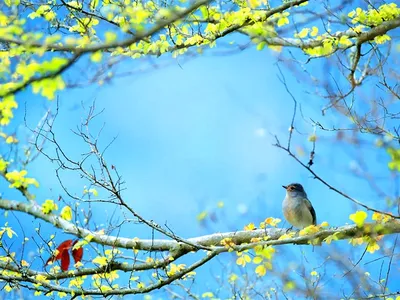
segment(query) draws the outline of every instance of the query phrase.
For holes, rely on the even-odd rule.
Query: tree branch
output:
[[[335,228],[323,229],[314,234],[309,235],[297,236],[281,239],[280,238],[287,233],[287,229],[281,228],[271,228],[259,229],[251,231],[242,231],[218,233],[186,239],[191,243],[207,247],[228,251],[225,247],[221,246],[221,241],[225,239],[231,239],[234,244],[231,248],[236,251],[241,251],[252,248],[257,245],[307,244],[317,238],[322,240],[336,233],[337,239],[342,240],[367,235],[371,236],[376,235],[386,235],[396,233],[400,233],[400,222],[394,219],[389,222],[383,223],[366,223],[360,228],[355,225],[347,225]],[[182,251],[187,252],[200,250],[198,248],[170,239],[150,239],[126,238],[100,234],[75,225],[53,214],[44,214],[39,206],[19,202],[10,200],[2,199],[0,202],[0,209],[22,212],[52,224],[56,227],[61,229],[65,232],[83,238],[89,236],[93,236],[90,242],[121,248],[142,250],[149,251],[169,251],[173,253]],[[269,239],[254,243],[254,239],[267,237]]]

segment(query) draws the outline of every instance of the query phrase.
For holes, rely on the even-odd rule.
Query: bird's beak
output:
[[[285,189],[287,189],[287,186],[283,186],[283,185],[281,186]]]

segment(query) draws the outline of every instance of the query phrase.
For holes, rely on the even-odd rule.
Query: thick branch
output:
[[[287,233],[287,230],[282,228],[269,228],[250,231],[240,231],[234,232],[218,233],[186,239],[191,243],[222,250],[221,241],[227,238],[231,239],[236,246],[230,247],[234,250],[240,251],[252,248],[257,244],[268,245],[299,244],[306,244],[317,238],[322,240],[334,234],[337,240],[341,240],[368,235],[386,235],[396,233],[400,233],[400,222],[395,220],[383,224],[371,223],[366,223],[360,228],[355,225],[347,225],[335,228],[327,229],[322,229],[318,232],[311,235],[297,236],[289,238],[280,239],[281,236]],[[53,214],[44,214],[39,206],[31,204],[27,204],[15,201],[2,199],[0,202],[0,209],[11,211],[20,211],[50,223],[66,232],[83,238],[87,236],[93,236],[92,242],[115,247],[130,249],[136,249],[150,251],[156,251],[187,252],[200,250],[186,244],[170,239],[138,239],[134,237],[126,238],[106,235],[102,235],[75,225]],[[268,239],[257,243],[252,242],[254,238],[258,238],[262,239],[266,237]]]
[[[183,277],[209,261],[222,251],[217,250],[213,250],[202,258],[183,270],[172,275],[165,279],[156,281],[149,285],[142,288],[121,288],[102,291],[102,288],[96,289],[70,288],[64,287],[58,284],[54,284],[50,282],[27,276],[12,276],[0,274],[0,280],[16,283],[17,282],[27,282],[40,286],[34,289],[46,292],[46,289],[53,291],[62,292],[76,296],[79,295],[100,295],[104,297],[115,295],[142,294],[147,293],[153,290],[161,288]]]

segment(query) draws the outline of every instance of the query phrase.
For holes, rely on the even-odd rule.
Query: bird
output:
[[[284,216],[287,221],[293,226],[299,229],[302,229],[310,225],[316,225],[316,214],[314,209],[311,203],[308,199],[307,195],[302,185],[298,183],[293,183],[286,186],[281,186],[286,189],[286,196],[283,201],[282,206]]]

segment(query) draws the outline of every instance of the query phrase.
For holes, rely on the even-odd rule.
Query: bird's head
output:
[[[281,186],[286,189],[287,193],[291,194],[304,193],[305,193],[305,191],[302,185],[298,183],[292,183],[286,186]]]

